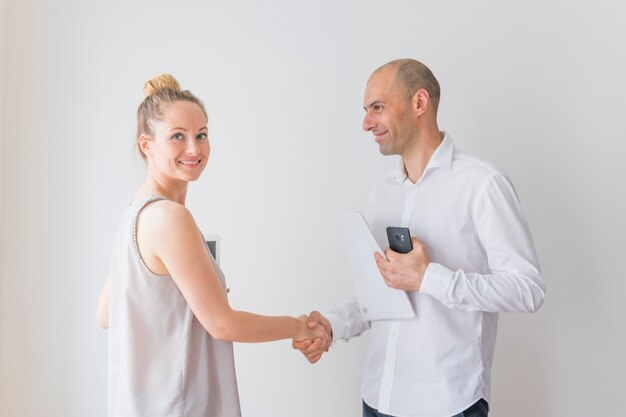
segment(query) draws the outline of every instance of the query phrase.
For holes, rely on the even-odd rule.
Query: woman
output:
[[[101,327],[110,327],[108,416],[134,416],[237,417],[240,413],[231,342],[262,342],[290,338],[296,341],[322,339],[327,346],[328,342],[322,327],[309,329],[305,321],[289,317],[268,317],[231,309],[227,300],[223,274],[211,255],[191,214],[185,206],[188,183],[199,178],[206,165],[210,152],[206,113],[202,103],[188,91],[181,91],[177,81],[171,75],[163,74],[148,82],[144,89],[147,96],[138,109],[137,146],[147,165],[147,177],[123,216],[114,241],[110,274],[105,281],[98,307],[98,319]]]

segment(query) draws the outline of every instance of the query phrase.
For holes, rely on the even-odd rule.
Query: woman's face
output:
[[[145,140],[141,143],[142,149],[148,157],[150,166],[158,175],[167,177],[171,180],[192,181],[197,180],[205,168],[210,152],[208,137],[207,119],[198,104],[186,101],[175,101],[166,107],[164,120],[156,122],[153,126],[154,134],[150,140]]]

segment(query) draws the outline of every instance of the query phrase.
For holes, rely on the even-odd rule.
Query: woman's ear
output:
[[[152,154],[151,145],[151,141],[150,141],[148,136],[142,133],[138,139],[139,147],[143,154],[147,157],[151,156]]]

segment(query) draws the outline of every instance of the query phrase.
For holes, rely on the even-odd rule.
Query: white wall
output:
[[[2,250],[3,240],[3,176],[3,156],[4,140],[5,118],[5,79],[6,57],[6,32],[7,34],[6,4],[6,0],[0,0],[0,265],[3,264],[3,254]],[[3,336],[1,314],[2,312],[0,307],[0,358],[3,356],[1,349]],[[0,266],[0,300],[2,300],[2,284],[3,268]],[[2,360],[0,359],[0,376],[2,374]]]
[[[120,215],[142,177],[142,167],[133,152],[134,114],[145,80],[167,70],[208,104],[213,152],[205,176],[190,189],[189,206],[205,231],[222,235],[222,264],[232,289],[231,303],[237,308],[269,314],[294,314],[328,308],[349,296],[351,286],[333,230],[338,209],[364,207],[370,185],[389,170],[395,160],[381,157],[369,134],[361,132],[363,86],[371,70],[393,58],[416,57],[430,66],[442,84],[440,126],[452,134],[459,148],[498,162],[513,178],[533,231],[549,291],[545,306],[535,315],[502,315],[495,362],[492,416],[620,416],[620,398],[626,387],[626,339],[622,298],[626,285],[620,262],[624,257],[626,226],[624,94],[626,28],[622,23],[626,8],[620,0],[588,3],[530,1],[506,5],[488,1],[460,2],[371,1],[263,2],[107,2],[7,0],[7,56],[0,61],[6,71],[6,119],[2,177],[4,181],[0,359],[0,416],[105,416],[107,332],[96,329],[94,314],[98,292],[108,268],[110,244]],[[368,337],[338,347],[317,365],[310,366],[285,342],[235,347],[242,405],[246,417],[285,416],[360,416],[360,372]]]

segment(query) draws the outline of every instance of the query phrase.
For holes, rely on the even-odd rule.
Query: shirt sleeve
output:
[[[357,298],[358,297],[354,296],[346,303],[338,306],[324,314],[331,324],[333,335],[333,344],[338,340],[347,341],[353,337],[358,336],[370,328],[370,322],[364,319],[360,312],[360,309]]]
[[[419,292],[434,297],[447,307],[472,311],[501,312],[534,312],[542,305],[545,295],[545,286],[528,226],[520,204],[512,184],[504,174],[498,174],[488,179],[478,192],[473,207],[470,207],[470,215],[475,226],[476,234],[486,256],[487,273],[468,272],[462,269],[452,270],[438,263],[431,263],[426,270]]]

